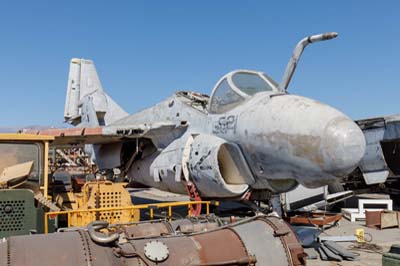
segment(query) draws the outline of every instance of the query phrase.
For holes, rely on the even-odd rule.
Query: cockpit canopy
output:
[[[277,83],[265,74],[261,72],[250,71],[246,70],[238,70],[229,73],[219,80],[212,92],[209,107],[209,113],[223,113],[230,110],[239,105],[254,95],[260,92],[273,91],[278,92],[279,88]]]

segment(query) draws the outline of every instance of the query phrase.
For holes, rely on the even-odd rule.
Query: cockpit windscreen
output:
[[[232,76],[232,80],[235,86],[244,93],[251,96],[259,92],[268,91],[273,91],[273,89],[270,84],[269,84],[257,73],[237,72]]]
[[[210,100],[209,109],[210,113],[224,113],[238,106],[254,95],[260,92],[278,91],[278,84],[269,77],[263,73],[241,70],[229,73],[218,83],[218,85],[214,90]]]
[[[226,78],[220,83],[220,84],[216,90],[212,98],[210,105],[210,111],[213,113],[223,113],[234,108],[235,107],[245,100],[245,99],[232,90]]]

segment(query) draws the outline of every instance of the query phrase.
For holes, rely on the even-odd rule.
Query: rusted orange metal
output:
[[[393,227],[400,227],[400,213],[395,211],[381,210],[383,211],[370,211],[366,210],[365,212],[366,218],[366,226],[372,228],[376,228],[383,229]]]
[[[334,223],[336,223],[342,218],[341,214],[322,212],[297,212],[294,216],[288,217],[288,220],[290,224],[309,224],[318,226],[322,226]]]
[[[236,223],[205,230],[213,227],[205,224],[217,222],[209,220],[201,222],[197,232],[187,234],[180,231],[181,225],[195,222],[188,220],[169,222],[149,222],[127,225],[108,227],[109,234],[101,234],[102,226],[92,224],[86,229],[77,229],[55,234],[12,237],[0,243],[0,254],[9,254],[0,258],[0,265],[56,265],[60,266],[69,265],[122,265],[137,266],[141,265],[180,266],[188,265],[207,266],[213,265],[248,266],[265,265],[284,266],[305,266],[305,255],[301,246],[294,233],[286,222],[276,217],[261,216],[244,219]]]
[[[306,255],[302,246],[296,234],[292,233],[292,229],[290,228],[288,224],[281,219],[276,217],[268,217],[269,219],[264,220],[271,225],[274,229],[274,235],[280,237],[282,242],[285,246],[288,252],[288,257],[292,260],[288,263],[295,266],[299,266],[306,265],[306,259],[307,255]]]
[[[381,220],[381,212],[383,211],[371,211],[365,210],[366,220],[366,226],[368,227],[375,228],[380,226]]]
[[[81,136],[94,135],[98,135],[102,133],[102,128],[100,127],[93,127],[91,128],[71,128],[59,129],[51,128],[42,130],[32,129],[27,129],[22,132],[25,134],[29,134],[42,135],[58,137],[67,136]]]

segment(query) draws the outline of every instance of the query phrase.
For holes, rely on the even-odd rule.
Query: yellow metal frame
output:
[[[0,140],[13,140],[30,141],[34,140],[39,141],[53,141],[54,139],[54,137],[52,136],[40,135],[31,134],[15,133],[0,133]]]
[[[48,199],[48,160],[49,146],[49,142],[53,141],[54,137],[52,136],[40,135],[31,134],[15,133],[0,133],[0,141],[20,141],[35,142],[39,142],[43,143],[44,152],[43,161],[43,186],[40,186],[40,188],[43,192],[44,197]]]
[[[100,208],[95,209],[75,210],[62,211],[52,212],[46,212],[44,215],[44,233],[47,234],[48,232],[48,220],[50,216],[67,215],[67,219],[68,223],[67,227],[70,227],[70,217],[72,213],[81,213],[94,212],[111,211],[132,210],[149,209],[150,213],[150,220],[154,219],[154,209],[168,208],[168,218],[171,222],[172,218],[172,208],[175,207],[187,206],[188,212],[188,216],[191,216],[191,209],[192,205],[203,204],[201,205],[206,205],[206,214],[209,214],[210,210],[210,204],[217,206],[220,204],[216,201],[185,201],[183,202],[172,202],[152,204],[143,204],[124,207]]]
[[[49,143],[48,141],[44,141],[44,156],[43,160],[44,165],[43,166],[43,185],[44,183],[43,190],[43,194],[46,199],[48,198],[48,188],[49,184],[48,179],[48,159],[49,147]]]

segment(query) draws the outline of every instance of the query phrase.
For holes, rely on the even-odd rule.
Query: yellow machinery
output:
[[[126,183],[114,183],[110,181],[86,181],[85,177],[75,178],[65,171],[62,175],[53,173],[49,175],[49,147],[55,137],[49,136],[14,133],[16,134],[0,134],[0,237],[23,234],[43,232],[43,213],[73,210],[83,210],[112,207],[117,208],[133,206],[129,193],[125,188]],[[87,212],[78,212],[68,215],[67,219],[53,220],[54,226],[58,227],[68,224],[74,226],[84,226],[95,220],[105,220],[111,223],[118,223],[138,221],[140,217],[140,211],[134,209],[91,213]]]
[[[135,222],[140,220],[140,211],[137,209],[125,209],[121,210],[118,208],[133,206],[129,192],[125,189],[126,183],[114,183],[110,181],[89,181],[84,183],[81,189],[81,192],[68,192],[58,194],[56,198],[57,205],[61,206],[65,210],[69,209],[74,211],[81,210],[86,210],[104,208],[115,208],[111,211],[81,212],[72,212],[67,218],[70,226],[84,226],[93,221],[98,220],[103,220],[108,222],[111,224],[120,223]]]

